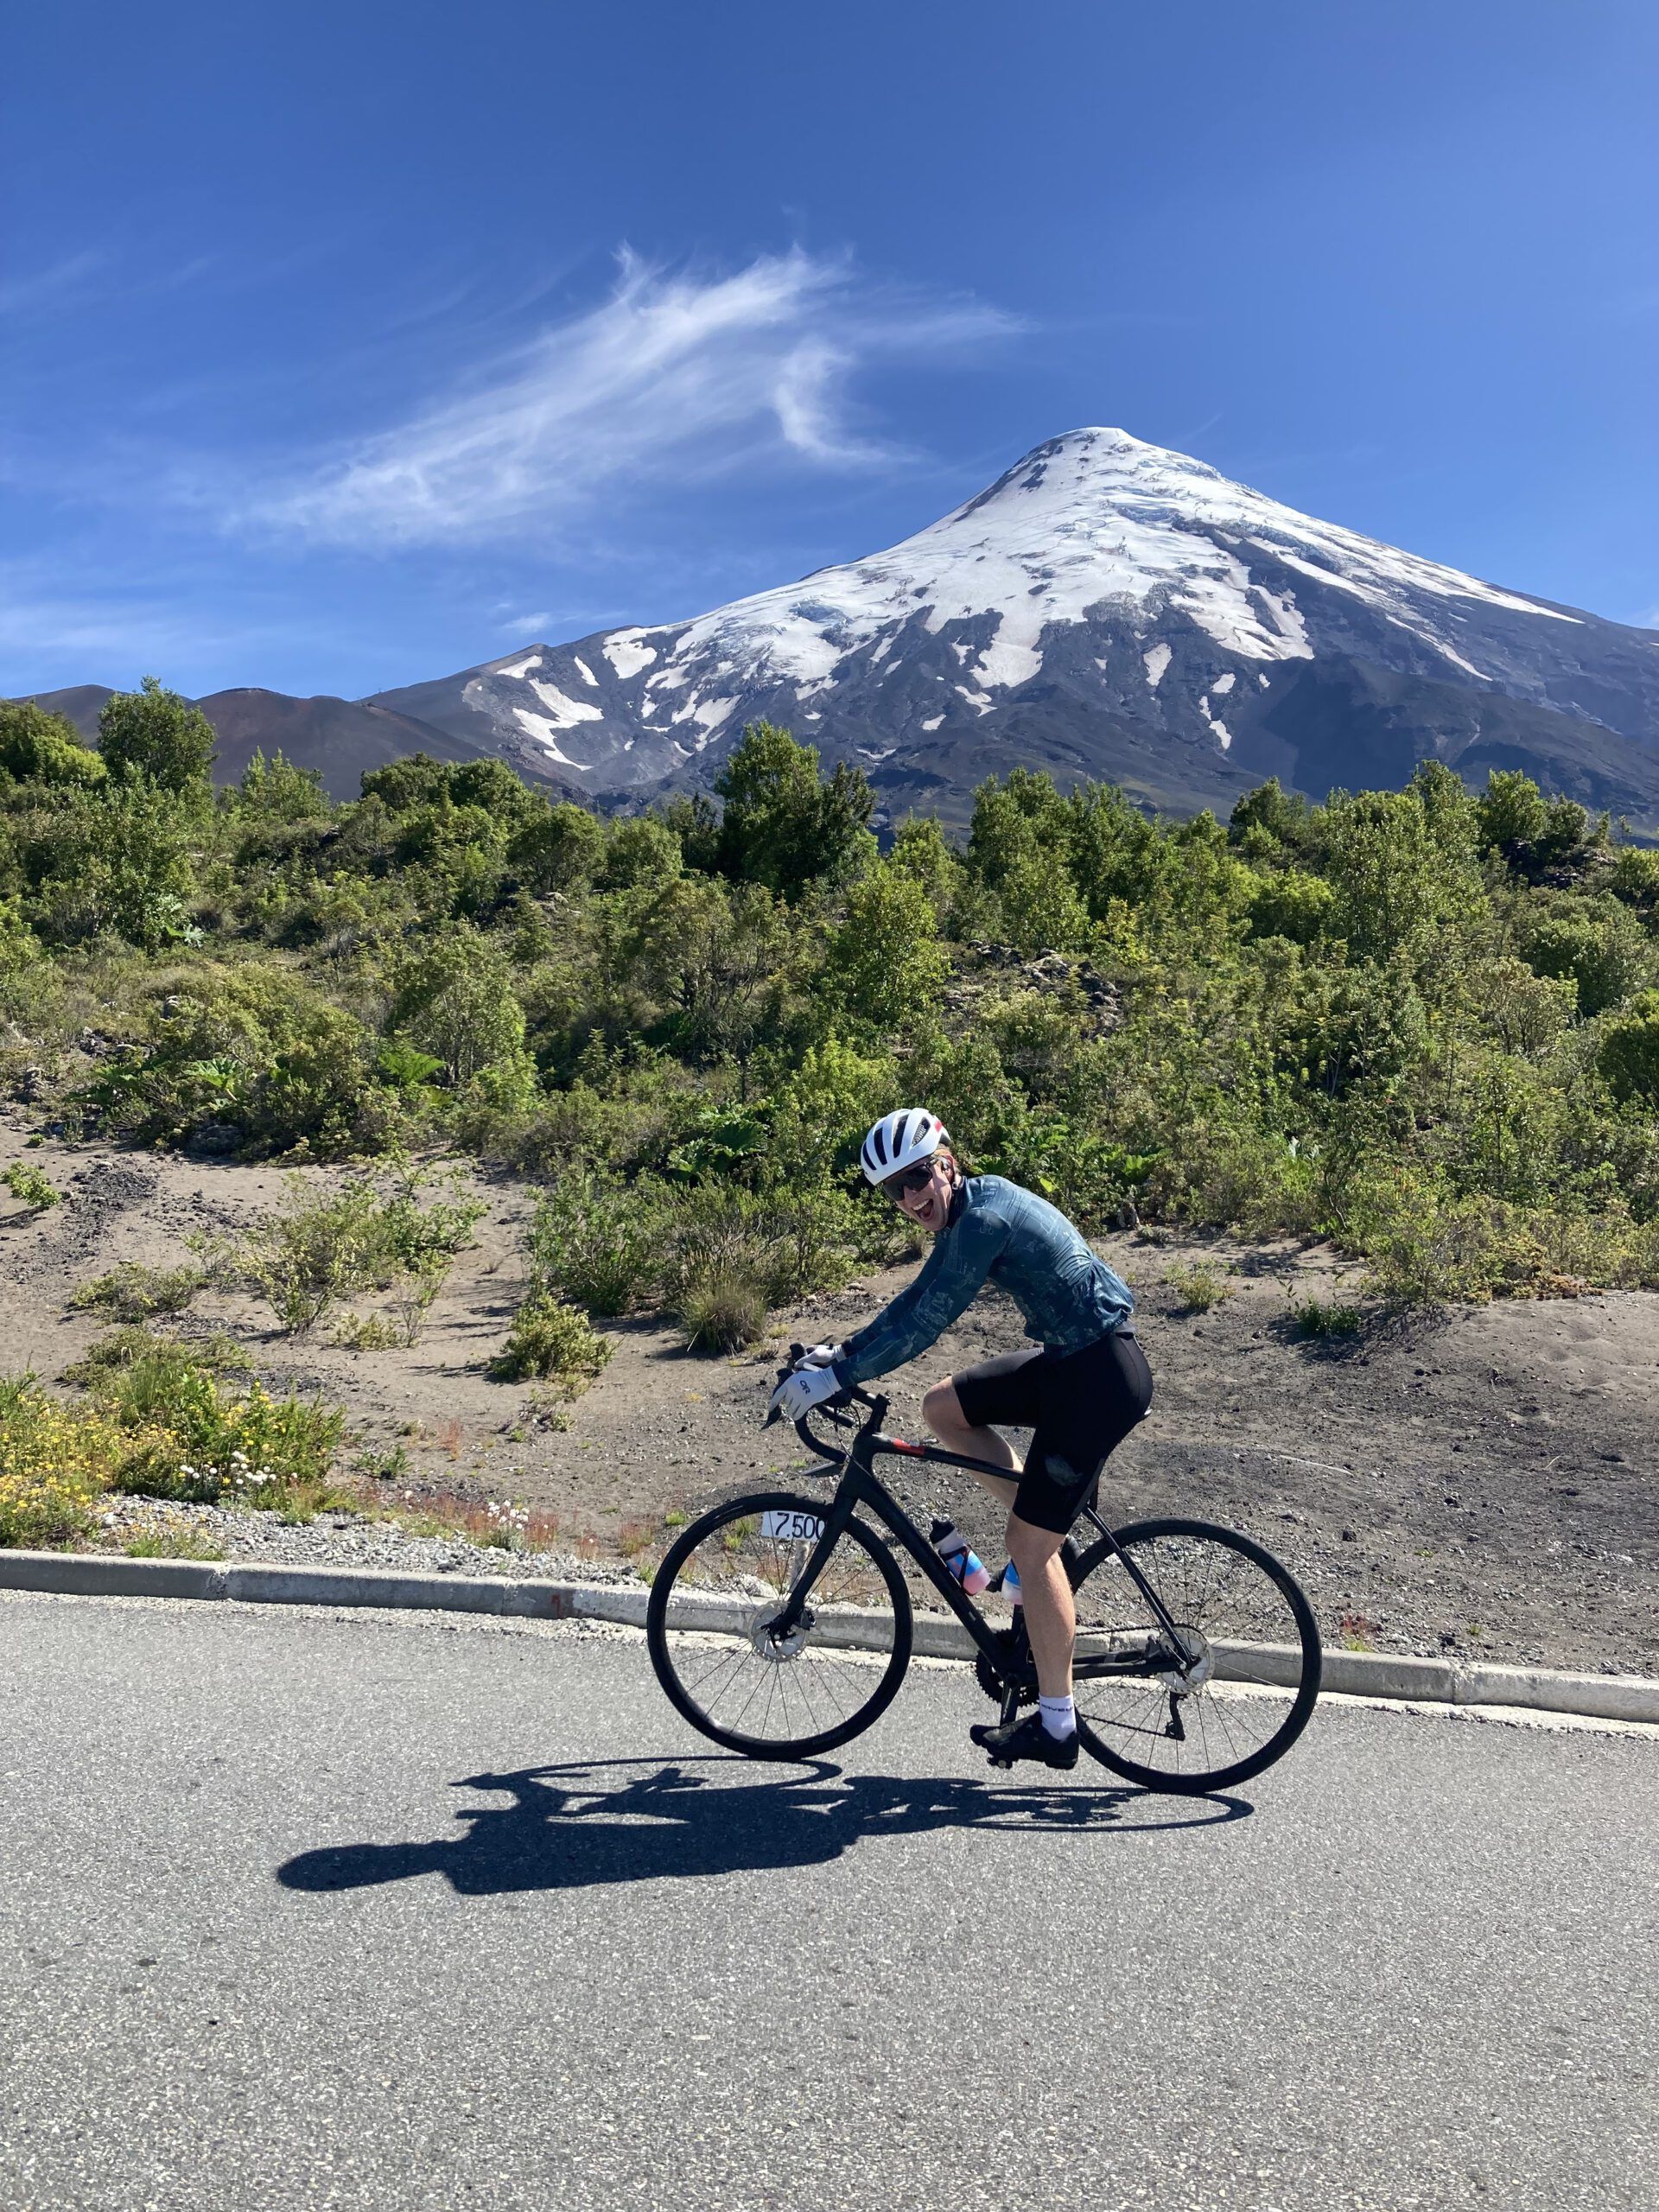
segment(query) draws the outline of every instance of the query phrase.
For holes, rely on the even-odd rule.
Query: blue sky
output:
[[[193,694],[237,683],[354,696],[624,621],[668,620],[893,542],[957,504],[1040,438],[1092,422],[1187,451],[1296,506],[1493,579],[1630,622],[1659,620],[1659,11],[1649,0],[1308,0],[885,2],[810,8],[656,0],[226,8],[220,0],[61,1],[13,16],[0,117],[0,691],[134,681],[149,669]]]

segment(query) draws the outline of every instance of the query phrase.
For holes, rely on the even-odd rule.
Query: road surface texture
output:
[[[1007,2207],[1410,2212],[1421,2207],[1649,2209],[1659,2198],[1654,1834],[1659,1824],[1659,1741],[1328,1707],[1284,1765],[1225,1801],[1183,1802],[1122,1789],[1086,1761],[1074,1778],[992,1775],[964,1738],[981,1704],[962,1669],[918,1669],[877,1729],[816,1769],[771,1769],[723,1758],[684,1729],[656,1691],[640,1642],[626,1632],[445,1618],[7,1594],[0,1607],[5,1702],[0,2202],[8,2208],[674,2208],[674,2212]]]

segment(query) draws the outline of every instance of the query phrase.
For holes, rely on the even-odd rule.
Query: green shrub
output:
[[[620,1315],[648,1300],[658,1281],[661,1262],[660,1242],[669,1203],[665,1192],[649,1184],[620,1185],[578,1171],[563,1175],[538,1201],[530,1244],[537,1281],[601,1316]]]
[[[380,1204],[372,1185],[359,1179],[335,1193],[317,1196],[297,1174],[288,1179],[287,1196],[282,1207],[241,1236],[233,1249],[233,1268],[268,1302],[286,1333],[308,1333],[340,1299],[367,1287],[374,1279],[380,1257]]]
[[[768,1303],[762,1286],[739,1264],[715,1260],[700,1274],[688,1274],[677,1293],[676,1317],[690,1350],[709,1352],[729,1352],[757,1340],[765,1332]]]
[[[92,1344],[79,1360],[64,1370],[60,1379],[97,1395],[110,1386],[109,1378],[143,1364],[158,1374],[200,1370],[213,1376],[251,1373],[251,1360],[232,1336],[221,1330],[186,1343],[137,1324],[115,1326]]]
[[[1647,992],[1632,1003],[1623,1017],[1605,1029],[1597,1052],[1597,1066],[1619,1101],[1636,1100],[1650,1109],[1659,1106],[1659,992]]]
[[[361,1315],[353,1313],[343,1317],[335,1325],[329,1340],[340,1348],[361,1351],[377,1351],[403,1346],[411,1341],[397,1325],[382,1315]]]
[[[172,1269],[156,1268],[136,1262],[124,1262],[114,1269],[79,1287],[69,1300],[72,1309],[93,1312],[121,1323],[141,1323],[158,1315],[176,1313],[186,1310],[210,1280],[206,1270],[188,1265]]]
[[[447,1281],[455,1256],[471,1242],[474,1227],[486,1209],[482,1202],[461,1196],[458,1171],[439,1179],[404,1158],[397,1159],[389,1171],[354,1175],[333,1192],[317,1193],[300,1174],[289,1177],[283,1205],[247,1232],[231,1248],[226,1265],[264,1297],[289,1334],[307,1333],[341,1299],[372,1287],[387,1291],[403,1343],[412,1345],[423,1319]],[[435,1179],[448,1197],[429,1197]]]
[[[1535,973],[1574,982],[1581,1013],[1589,1016],[1621,1005],[1652,972],[1652,956],[1640,924],[1628,908],[1610,898],[1593,904],[1576,900],[1548,911],[1532,925],[1524,954]]]
[[[556,1382],[565,1397],[580,1395],[607,1364],[614,1351],[612,1343],[595,1331],[580,1309],[543,1291],[533,1291],[520,1306],[503,1348],[490,1365],[491,1376],[501,1381],[546,1380]]]
[[[220,1347],[185,1345],[137,1328],[116,1331],[64,1377],[86,1386],[104,1418],[127,1434],[128,1447],[114,1478],[120,1487],[150,1495],[210,1503],[226,1499],[275,1504],[294,1484],[319,1481],[327,1473],[344,1428],[341,1411],[292,1397],[276,1399],[257,1380],[232,1387],[222,1381],[226,1355]]]
[[[1359,1333],[1363,1317],[1357,1306],[1329,1302],[1312,1296],[1293,1302],[1290,1311],[1293,1324],[1301,1335],[1314,1339],[1349,1338]]]
[[[1174,1291],[1180,1301],[1180,1313],[1200,1315],[1235,1294],[1235,1287],[1224,1281],[1217,1268],[1201,1262],[1188,1266],[1173,1266],[1166,1272],[1164,1278],[1166,1287]]]
[[[790,1304],[813,1291],[836,1288],[852,1274],[861,1255],[877,1246],[889,1251],[901,1226],[895,1211],[869,1212],[834,1186],[820,1185],[747,1192],[710,1184],[689,1192],[660,1224],[659,1300],[669,1310],[678,1313],[688,1293],[716,1274],[752,1284],[767,1307]]]
[[[374,1086],[369,1068],[366,1034],[361,1023],[294,975],[247,964],[233,969],[209,965],[190,972],[175,988],[157,992],[145,1014],[141,1045],[105,1065],[86,1087],[81,1097],[101,1114],[111,1133],[167,1143],[180,1143],[207,1123],[232,1127],[244,1147],[264,1153],[291,1151],[301,1144],[319,1157],[358,1148]]]
[[[901,867],[886,861],[877,863],[847,894],[847,916],[831,936],[826,954],[825,982],[833,1000],[856,1020],[881,1034],[908,1026],[930,1007],[948,972],[949,960],[939,939],[938,918],[924,884]]]
[[[1420,1305],[1507,1297],[1571,1296],[1593,1285],[1616,1287],[1649,1284],[1659,1277],[1659,1229],[1636,1224],[1622,1205],[1590,1213],[1548,1205],[1523,1207],[1484,1194],[1456,1197],[1444,1185],[1399,1166],[1381,1174],[1357,1207],[1344,1241],[1366,1258],[1371,1287],[1395,1304]]]
[[[1331,921],[1336,901],[1334,891],[1322,878],[1293,868],[1267,877],[1251,898],[1249,925],[1255,937],[1279,936],[1306,946],[1314,943]]]
[[[13,1162],[0,1175],[0,1180],[16,1198],[35,1211],[45,1211],[60,1203],[63,1197],[41,1170],[30,1163]]]
[[[509,961],[500,948],[469,929],[447,935],[412,960],[403,973],[391,1006],[389,1025],[399,1041],[437,1058],[445,1082],[458,1088],[496,1069],[517,1072],[523,1065],[525,1025]]]
[[[0,1379],[0,1548],[55,1548],[90,1532],[98,1499],[116,1478],[128,1440],[99,1414],[71,1408],[48,1396],[33,1375]]]
[[[0,700],[0,775],[49,785],[95,786],[105,782],[108,772],[101,757],[83,744],[75,728],[64,717],[53,715],[29,700]]]

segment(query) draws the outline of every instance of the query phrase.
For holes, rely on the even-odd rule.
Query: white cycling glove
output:
[[[816,1344],[803,1354],[797,1365],[817,1368],[830,1366],[841,1357],[845,1348],[842,1343]]]
[[[798,1421],[817,1406],[837,1394],[842,1387],[829,1366],[801,1364],[796,1367],[774,1389],[770,1401],[771,1409],[792,1423]]]

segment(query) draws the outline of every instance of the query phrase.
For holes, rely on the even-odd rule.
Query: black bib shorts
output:
[[[1062,1353],[1047,1347],[1002,1355],[952,1376],[952,1383],[965,1421],[974,1426],[1031,1427],[1033,1432],[1013,1510],[1026,1522],[1063,1535],[1093,1497],[1105,1459],[1147,1413],[1154,1392],[1147,1358],[1135,1338],[1120,1329],[1074,1352]]]

